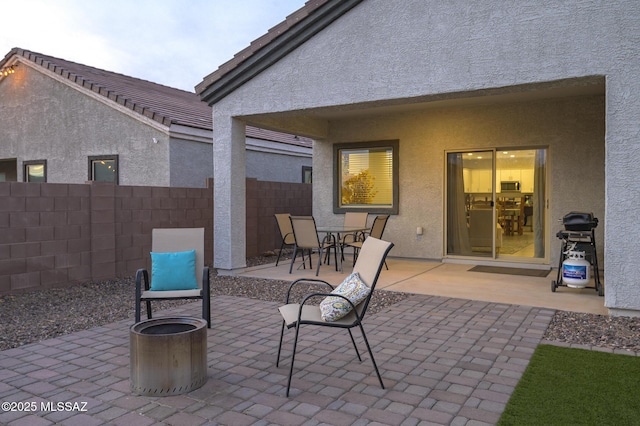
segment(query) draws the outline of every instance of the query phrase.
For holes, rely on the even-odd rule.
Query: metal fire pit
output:
[[[151,319],[134,324],[130,329],[130,371],[131,391],[139,395],[158,396],[176,395],[186,393],[199,388],[207,381],[207,322],[202,319],[183,317]]]

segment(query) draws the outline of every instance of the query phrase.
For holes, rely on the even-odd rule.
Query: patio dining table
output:
[[[340,263],[340,272],[342,272],[342,264],[343,254],[340,248],[338,243],[341,235],[351,234],[368,231],[371,229],[368,227],[359,227],[339,225],[334,225],[330,226],[320,226],[316,228],[319,233],[326,233],[325,239],[332,242],[336,250],[340,250],[338,258]],[[330,259],[329,255],[327,258]]]

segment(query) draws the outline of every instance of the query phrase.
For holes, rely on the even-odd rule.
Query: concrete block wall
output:
[[[213,200],[212,181],[208,181],[208,188],[184,188],[125,186],[103,183],[69,184],[0,182],[0,295],[78,284],[84,282],[131,276],[141,267],[150,268],[151,230],[157,227],[205,227],[205,262],[211,266],[213,255]],[[312,199],[311,185],[296,183],[263,182],[247,178],[247,256],[254,256],[280,247],[281,241],[274,217],[274,213],[287,212],[296,215],[310,215]]]
[[[91,187],[87,185],[45,184],[13,182],[0,183],[0,294],[30,290],[34,288],[49,288],[90,279],[92,270],[91,213]]]
[[[247,197],[247,256],[254,256],[280,248],[282,242],[274,214],[279,213],[289,213],[293,215],[312,215],[312,185],[299,183],[274,182],[260,181],[253,179],[247,179],[246,189]]]
[[[150,269],[151,232],[153,228],[205,227],[205,264],[210,265],[213,258],[213,193],[211,188],[182,188],[127,186],[115,186],[113,195],[114,217],[112,238],[115,247],[114,272],[110,276],[124,277],[134,275],[137,269],[144,267]],[[108,245],[112,242],[105,236],[96,237],[102,240],[102,244]]]

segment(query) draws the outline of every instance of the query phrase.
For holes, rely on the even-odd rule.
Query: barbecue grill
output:
[[[593,217],[592,213],[575,212],[571,212],[567,214],[562,218],[563,225],[566,231],[590,231],[597,227],[598,223],[598,219]]]
[[[551,288],[554,293],[559,286],[569,286],[563,280],[563,264],[566,259],[570,251],[585,252],[585,258],[589,263],[593,269],[594,287],[589,287],[585,286],[580,288],[594,288],[600,296],[604,296],[604,288],[600,281],[595,238],[595,229],[598,224],[598,219],[594,217],[592,213],[578,212],[569,212],[562,219],[564,230],[559,231],[556,235],[562,242],[558,270],[557,279],[552,281]]]

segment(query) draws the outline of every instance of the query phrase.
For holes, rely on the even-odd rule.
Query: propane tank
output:
[[[589,271],[590,262],[585,259],[585,251],[578,251],[570,250],[566,252],[567,256],[566,260],[562,263],[562,280],[568,287],[575,288],[584,288],[590,280]]]

